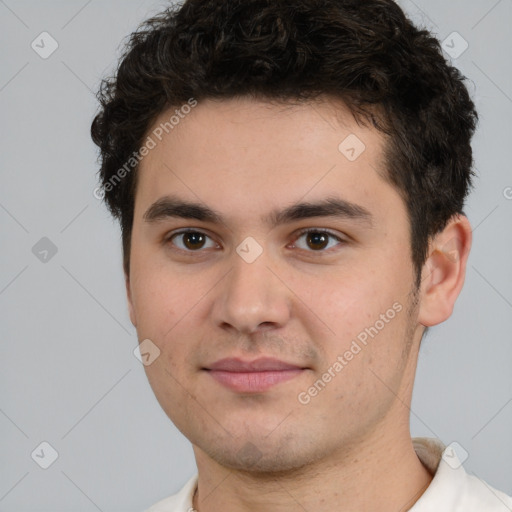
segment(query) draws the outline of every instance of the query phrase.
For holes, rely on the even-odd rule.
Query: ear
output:
[[[418,318],[418,322],[426,327],[436,325],[443,322],[451,316],[455,302],[464,284],[467,263],[472,241],[472,230],[466,215],[456,214],[450,220],[445,228],[432,239],[429,245],[429,255],[422,269],[421,298]]]
[[[130,283],[130,277],[129,275],[125,273],[125,282],[127,298],[128,304],[130,320],[135,328],[137,325],[135,311],[133,303],[132,298]]]

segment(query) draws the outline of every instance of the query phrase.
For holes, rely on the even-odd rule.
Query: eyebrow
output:
[[[369,210],[361,206],[338,197],[329,197],[319,201],[298,203],[280,210],[275,210],[262,217],[263,222],[271,228],[284,224],[299,220],[317,217],[332,217],[352,220],[366,224],[371,227],[373,223],[373,216]],[[143,215],[144,222],[153,223],[170,218],[176,218],[191,219],[218,224],[226,224],[225,220],[220,213],[202,204],[188,201],[172,196],[164,196],[153,203]]]

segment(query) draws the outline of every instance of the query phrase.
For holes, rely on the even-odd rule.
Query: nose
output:
[[[212,312],[216,324],[224,329],[229,329],[247,334],[268,330],[278,329],[286,325],[290,317],[292,292],[283,284],[274,268],[270,268],[269,261],[264,252],[254,262],[248,263],[236,253],[233,254],[233,264],[230,271],[215,290],[216,294]]]

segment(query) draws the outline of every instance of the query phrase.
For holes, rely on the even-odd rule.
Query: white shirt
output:
[[[433,479],[427,489],[410,510],[410,512],[512,512],[512,497],[494,488],[475,476],[466,473],[457,455],[451,446],[446,447],[442,442],[436,439],[424,438],[412,438],[413,445],[417,455],[422,463],[433,475]],[[192,500],[197,484],[197,475],[194,475],[178,493],[159,502],[149,508],[145,512],[193,512]]]

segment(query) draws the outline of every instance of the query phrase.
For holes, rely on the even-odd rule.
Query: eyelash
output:
[[[332,232],[324,228],[304,228],[295,235],[293,244],[303,236],[311,233],[325,235],[338,241],[339,245],[343,245],[347,241]],[[175,232],[170,234],[164,241],[165,244],[171,244],[174,237],[185,234],[196,233],[200,234],[212,239],[207,233],[198,229],[189,229],[191,228]],[[201,249],[195,250],[183,249],[176,247],[175,250],[190,254],[205,252]],[[332,248],[328,249],[313,250],[299,249],[309,253],[329,253]]]

